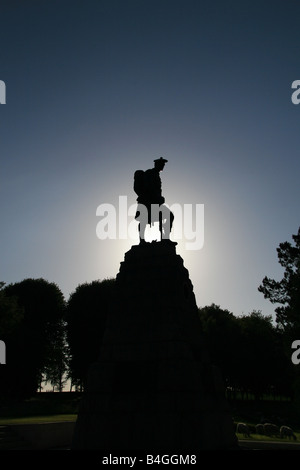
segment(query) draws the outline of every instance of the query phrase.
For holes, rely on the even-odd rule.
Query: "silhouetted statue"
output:
[[[165,163],[169,161],[161,157],[158,159],[154,160],[154,168],[145,171],[141,170],[137,170],[134,175],[134,190],[138,196],[137,200],[138,204],[135,219],[139,221],[139,229],[140,243],[145,243],[145,231],[147,224],[152,224],[158,221],[161,236],[161,240],[169,240],[174,218],[173,214],[164,203],[165,199],[162,195],[162,185],[159,173],[164,169]]]

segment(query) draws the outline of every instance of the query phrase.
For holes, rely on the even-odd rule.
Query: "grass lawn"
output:
[[[250,437],[246,437],[242,434],[238,433],[236,433],[237,438],[241,441],[245,440],[262,441],[268,441],[287,442],[300,443],[300,433],[296,432],[293,433],[297,436],[297,440],[286,438],[282,438],[273,436],[269,436],[258,434],[250,434]]]
[[[0,425],[23,424],[40,423],[66,421],[76,421],[78,412],[78,407],[81,396],[75,393],[55,393],[38,393],[30,399],[20,400],[0,400]]]
[[[76,421],[77,417],[77,414],[58,414],[56,415],[40,416],[36,416],[26,417],[0,418],[0,426],[2,425],[25,424],[33,424],[44,423],[55,422],[72,421]]]

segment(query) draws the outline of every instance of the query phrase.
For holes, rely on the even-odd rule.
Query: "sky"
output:
[[[214,303],[238,316],[257,310],[274,317],[275,307],[257,291],[265,275],[280,281],[284,272],[278,262],[276,249],[281,242],[290,241],[300,226],[299,202],[300,198],[299,169],[300,106],[292,103],[292,82],[300,78],[300,3],[295,0],[268,1],[246,0],[209,1],[193,0],[0,0],[0,78],[6,85],[6,104],[0,104],[0,217],[1,223],[0,280],[8,284],[28,278],[43,278],[58,285],[66,298],[82,283],[116,276],[125,254],[139,239],[120,239],[118,229],[116,239],[98,239],[97,228],[100,219],[96,209],[104,204],[114,205],[118,217],[122,211],[122,233],[135,223],[131,212],[119,207],[120,195],[129,207],[134,205],[137,197],[133,190],[134,170],[153,168],[153,160],[162,156],[168,160],[161,177],[166,203],[204,207],[203,248],[195,250],[188,249],[185,237],[177,241],[176,251],[183,259],[193,285],[198,308]]]

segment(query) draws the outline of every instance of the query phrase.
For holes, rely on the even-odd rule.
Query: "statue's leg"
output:
[[[173,212],[170,211],[169,213],[170,221],[170,232],[171,232],[173,224],[174,219],[174,215]]]
[[[145,243],[145,237],[146,223],[142,222],[140,222],[138,227],[139,233],[140,243]]]
[[[162,213],[160,210],[159,215],[159,228],[161,239],[162,241],[163,237],[163,220]]]
[[[139,216],[138,221],[139,219],[139,224],[138,228],[139,232],[140,243],[145,243],[145,232],[147,224],[148,222],[149,224],[149,218],[148,207],[142,204],[139,204]]]
[[[177,242],[171,241],[170,238],[170,233],[172,229],[174,218],[174,214],[166,207],[164,207],[162,218],[165,222],[162,225],[162,240],[165,244],[166,243],[174,245],[177,245]]]
[[[174,218],[174,214],[165,206],[163,206],[163,209],[160,214],[161,219],[161,223],[164,218],[165,222],[165,223],[161,225],[161,239],[169,239],[171,230],[173,225]]]

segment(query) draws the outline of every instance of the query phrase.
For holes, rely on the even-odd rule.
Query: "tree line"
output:
[[[99,280],[79,285],[66,301],[58,285],[43,279],[26,279],[20,282],[7,285],[0,283],[0,339],[5,342],[7,355],[6,365],[0,365],[0,396],[23,398],[32,396],[36,391],[40,390],[43,383],[48,383],[57,390],[62,391],[67,381],[77,390],[81,390],[85,385],[90,364],[98,359],[111,300],[114,294],[115,279]],[[258,289],[271,302],[280,305],[275,309],[276,319],[275,325],[270,316],[265,316],[259,311],[254,311],[246,315],[239,317],[215,304],[197,309],[204,337],[211,359],[220,369],[228,392],[234,397],[237,393],[245,397],[250,393],[258,399],[267,394],[294,397],[298,390],[300,370],[291,361],[291,345],[294,340],[300,339],[300,227],[297,235],[292,235],[294,244],[287,242],[281,243],[277,249],[278,260],[285,270],[283,279],[278,281],[265,277]]]

